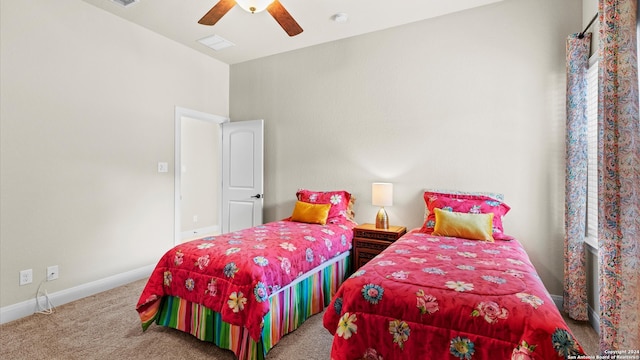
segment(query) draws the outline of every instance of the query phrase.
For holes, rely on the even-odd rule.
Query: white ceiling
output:
[[[289,37],[267,11],[251,14],[236,5],[214,26],[201,25],[196,22],[219,0],[143,0],[126,8],[109,0],[83,0],[89,3],[226,63],[233,64],[314,45],[401,25],[493,3],[504,0],[279,0],[305,31],[294,37]],[[215,51],[201,44],[197,40],[214,34],[219,35],[237,45],[219,51]],[[332,16],[340,12],[348,14],[348,20],[343,23],[332,22]]]

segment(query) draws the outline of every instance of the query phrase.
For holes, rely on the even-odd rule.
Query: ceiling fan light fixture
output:
[[[255,13],[263,11],[272,3],[275,1],[273,0],[236,0],[236,3],[247,12]]]

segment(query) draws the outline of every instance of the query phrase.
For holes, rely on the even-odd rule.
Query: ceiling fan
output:
[[[245,10],[252,13],[260,12],[266,9],[287,33],[290,37],[300,34],[303,30],[290,14],[278,0],[220,0],[217,4],[197,22],[204,25],[213,25],[219,21],[233,6],[238,5]]]

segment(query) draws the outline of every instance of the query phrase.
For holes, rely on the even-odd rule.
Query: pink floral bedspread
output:
[[[316,225],[283,220],[219,236],[202,238],[181,244],[168,251],[159,261],[143,291],[136,307],[145,328],[154,320],[161,298],[167,295],[176,296],[189,301],[201,304],[221,314],[223,322],[247,327],[253,340],[259,340],[262,329],[264,316],[269,310],[268,297],[300,276],[328,260],[350,249],[354,224],[346,220],[338,224]]]
[[[324,315],[323,324],[334,336],[331,359],[344,359],[562,359],[570,355],[584,354],[582,348],[576,341],[542,283],[521,244],[515,240],[490,243],[456,238],[432,236],[416,230],[408,233],[357,271],[341,286]]]

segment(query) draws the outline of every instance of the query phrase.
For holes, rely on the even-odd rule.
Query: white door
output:
[[[263,120],[245,121],[222,123],[222,233],[232,232],[262,224],[263,196]]]

